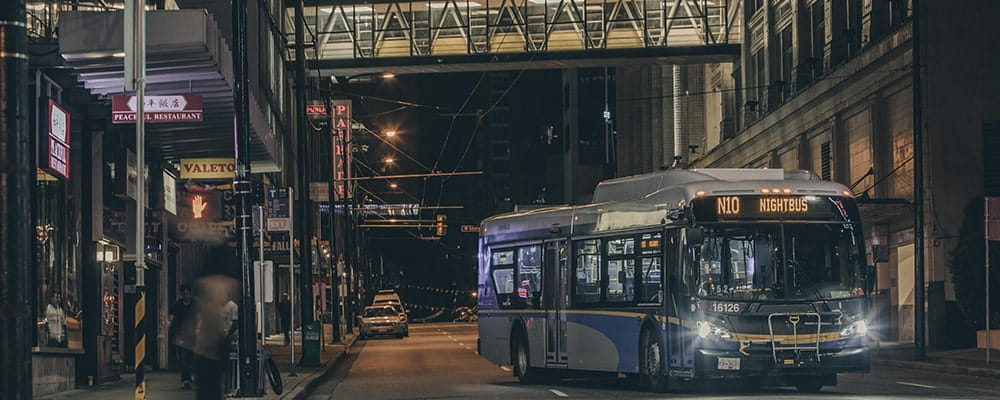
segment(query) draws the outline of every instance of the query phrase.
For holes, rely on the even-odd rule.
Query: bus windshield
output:
[[[758,223],[754,224],[719,224],[706,227],[703,244],[693,250],[696,267],[697,293],[699,297],[735,300],[820,300],[844,298],[864,295],[866,266],[861,251],[863,243],[856,225],[848,223]]]

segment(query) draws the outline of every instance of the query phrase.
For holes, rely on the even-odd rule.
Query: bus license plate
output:
[[[740,364],[741,358],[734,358],[718,357],[718,370],[740,370]]]

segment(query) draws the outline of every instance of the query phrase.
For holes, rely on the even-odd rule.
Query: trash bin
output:
[[[321,334],[322,325],[320,321],[311,321],[303,326],[303,348],[302,365],[308,367],[316,367],[320,366],[320,356]]]

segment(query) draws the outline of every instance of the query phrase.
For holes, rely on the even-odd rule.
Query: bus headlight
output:
[[[731,338],[730,332],[726,329],[707,321],[697,321],[697,332],[700,338],[706,338],[710,336],[723,339],[727,339]]]
[[[849,325],[840,332],[841,337],[848,337],[863,336],[867,335],[868,331],[868,327],[866,321],[860,320]]]

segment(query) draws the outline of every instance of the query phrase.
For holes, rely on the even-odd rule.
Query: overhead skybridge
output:
[[[741,38],[740,18],[743,0],[357,0],[305,0],[306,38],[304,42],[309,67],[326,75],[351,75],[392,69],[396,73],[442,72],[531,68],[542,69],[657,62],[678,64],[733,61],[738,55]],[[290,58],[294,44],[294,21],[291,16],[287,21]],[[286,14],[294,16],[294,7]]]

